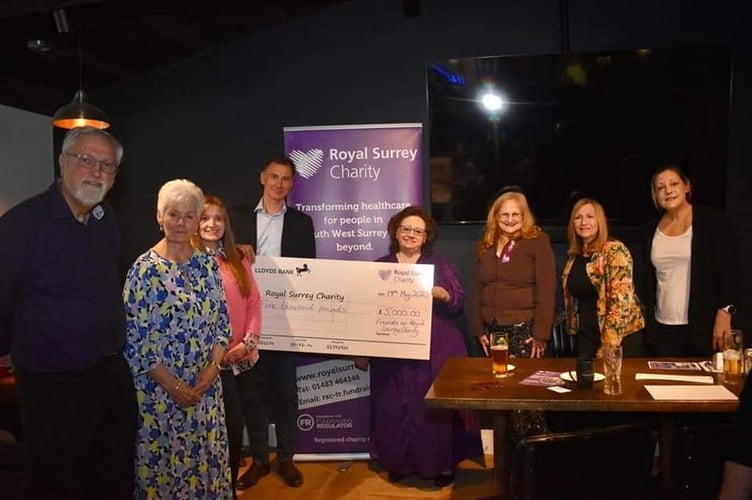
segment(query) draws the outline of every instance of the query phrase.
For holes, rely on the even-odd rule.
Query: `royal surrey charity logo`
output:
[[[380,278],[384,281],[385,281],[389,279],[392,273],[392,271],[388,269],[383,269],[378,271]]]
[[[289,156],[295,165],[297,174],[306,179],[313,177],[322,166],[324,153],[322,149],[310,149],[306,152],[295,149],[290,152]]]

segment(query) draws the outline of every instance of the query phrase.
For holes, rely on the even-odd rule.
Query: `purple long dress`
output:
[[[426,478],[434,477],[443,471],[453,468],[464,459],[483,455],[477,413],[462,411],[425,409],[424,396],[447,358],[467,355],[463,335],[457,324],[462,310],[465,294],[455,268],[448,260],[436,255],[421,255],[417,264],[434,264],[434,284],[449,290],[451,302],[447,303],[434,299],[432,321],[430,361],[384,358],[371,358],[372,451],[378,460],[388,471],[400,474],[414,474]],[[396,256],[392,254],[377,260],[384,262],[397,262]]]

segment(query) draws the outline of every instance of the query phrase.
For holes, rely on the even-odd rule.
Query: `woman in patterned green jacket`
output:
[[[569,257],[562,274],[562,283],[568,334],[578,334],[579,357],[597,357],[602,345],[623,345],[624,356],[636,357],[642,354],[642,331],[645,325],[641,304],[634,290],[633,277],[633,259],[627,247],[622,242],[609,238],[607,221],[602,205],[594,199],[584,197],[574,205],[568,225]]]

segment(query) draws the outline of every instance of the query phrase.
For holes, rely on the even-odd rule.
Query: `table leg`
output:
[[[494,439],[494,476],[499,492],[499,498],[511,498],[511,477],[512,471],[513,449],[511,437],[508,430],[509,420],[509,411],[497,411],[493,413]]]
[[[661,418],[660,447],[661,477],[661,485],[669,489],[672,485],[672,457],[675,439],[676,420],[672,414],[662,413]]]

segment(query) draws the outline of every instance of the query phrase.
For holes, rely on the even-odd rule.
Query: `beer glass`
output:
[[[503,378],[507,376],[507,367],[509,356],[509,343],[508,334],[504,332],[490,332],[490,352],[492,360],[492,372],[495,378]]]
[[[728,334],[724,337],[724,349],[723,354],[725,383],[734,385],[741,383],[742,365],[742,334],[741,330],[730,330]]]
[[[745,348],[743,352],[743,368],[745,376],[749,374],[752,369],[752,348]]]
[[[614,395],[621,394],[622,390],[621,385],[621,378],[623,351],[622,346],[604,345],[602,350],[603,354],[603,362],[605,379],[604,382],[604,393]]]

